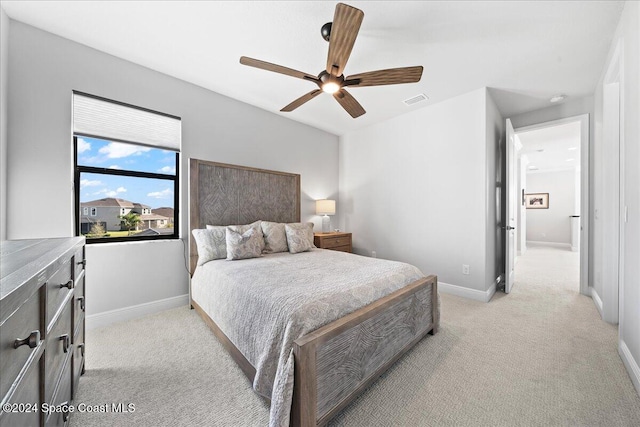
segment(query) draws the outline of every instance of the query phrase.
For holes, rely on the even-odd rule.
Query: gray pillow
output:
[[[221,256],[213,259],[223,259],[227,257],[226,238],[226,233],[227,227],[242,234],[251,228],[257,228],[256,233],[259,234],[260,238],[262,242],[261,244],[264,249],[264,241],[262,236],[261,221],[256,221],[252,223],[244,225],[217,226],[211,225],[206,225],[206,230],[214,230],[218,232],[216,240],[216,253]],[[199,254],[201,252],[198,250]]]
[[[237,232],[231,226],[227,228],[226,233],[227,260],[236,260],[254,258],[261,256],[263,245],[263,240],[261,232],[260,233],[256,227],[251,227],[243,233]]]
[[[315,248],[313,230],[313,223],[310,222],[306,223],[295,223],[285,224],[285,229],[289,251],[289,252],[293,254],[308,251],[313,248]]]
[[[196,243],[198,254],[198,258],[197,265],[200,266],[209,261],[226,258],[227,254],[226,249],[226,231],[225,227],[213,227],[215,228],[199,229],[193,229],[192,232]]]
[[[285,224],[281,223],[262,221],[261,224],[265,244],[263,252],[268,254],[288,251],[287,236],[286,238]]]

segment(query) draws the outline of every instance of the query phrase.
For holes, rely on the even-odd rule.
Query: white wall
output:
[[[556,171],[528,173],[526,180],[527,184],[526,193],[549,193],[549,209],[527,209],[526,214],[527,221],[526,228],[527,241],[553,243],[571,245],[571,215],[579,215],[579,211],[575,212],[576,189],[575,184],[575,170],[565,170],[563,171]]]
[[[628,211],[627,221],[622,223],[621,237],[622,241],[620,280],[621,284],[619,312],[619,351],[636,389],[640,392],[640,172],[638,166],[640,162],[640,88],[640,6],[638,2],[627,1],[623,10],[616,34],[613,39],[607,61],[603,69],[602,76],[596,88],[596,120],[599,126],[595,136],[599,152],[608,149],[602,135],[603,103],[603,89],[605,75],[612,61],[616,47],[621,42],[621,97],[620,104],[622,112],[620,135],[622,148],[623,188],[623,202]],[[593,177],[601,188],[610,174],[617,174],[618,170],[606,169],[603,161],[597,162]],[[596,200],[597,208],[603,200]],[[608,289],[600,289],[602,296]],[[599,263],[595,268],[603,268]]]
[[[523,255],[527,249],[526,242],[527,218],[527,211],[521,200],[522,198],[523,191],[526,191],[527,185],[527,169],[529,162],[527,156],[520,153],[518,155],[518,201],[517,216],[518,218],[516,234],[517,238],[517,255]]]
[[[6,205],[7,181],[7,123],[8,111],[7,107],[8,91],[8,51],[9,29],[10,24],[9,19],[4,11],[0,6],[0,240],[6,240],[6,227],[7,209]]]
[[[9,46],[10,71],[8,171],[9,182],[8,237],[12,239],[66,236],[73,235],[73,172],[71,118],[71,90],[78,90],[176,115],[182,117],[182,133],[180,225],[183,240],[188,237],[188,161],[190,157],[301,174],[302,219],[315,221],[317,228],[322,223],[315,213],[314,199],[338,197],[338,137],[231,99],[207,90],[11,20]],[[91,245],[87,250],[87,310],[90,315],[188,294],[188,277],[181,241]]]
[[[494,203],[495,181],[487,183],[496,156],[487,154],[498,150],[486,143],[487,135],[497,132],[487,130],[487,90],[483,88],[345,135],[340,138],[340,199],[342,206],[341,228],[353,233],[354,252],[369,256],[375,250],[378,257],[403,261],[416,265],[426,274],[438,274],[439,281],[470,290],[469,295],[484,296],[490,287],[487,277],[495,267],[495,252],[488,254],[487,248],[492,246],[488,238],[487,224],[496,220],[488,212]],[[462,275],[462,264],[470,265],[470,275]]]

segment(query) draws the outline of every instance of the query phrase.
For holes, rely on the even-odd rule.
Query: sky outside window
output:
[[[121,143],[86,137],[77,137],[78,165],[112,169],[116,169],[164,174],[175,176],[176,172],[176,154],[172,151],[130,144]],[[80,177],[80,202],[87,202],[110,197],[124,199],[134,203],[141,203],[155,208],[162,207],[173,207],[174,197],[174,184],[172,180],[132,177],[89,173],[83,172]]]

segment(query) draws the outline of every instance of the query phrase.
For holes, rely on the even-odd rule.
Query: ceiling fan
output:
[[[325,24],[321,30],[323,38],[329,42],[328,56],[326,69],[321,72],[316,76],[279,65],[243,56],[239,59],[241,64],[291,76],[315,83],[319,88],[312,91],[295,100],[279,111],[289,112],[294,110],[323,92],[331,94],[344,109],[354,118],[365,114],[365,110],[345,88],[352,87],[376,86],[418,82],[421,78],[423,67],[418,66],[388,69],[368,72],[352,75],[345,78],[343,72],[350,55],[365,13],[360,10],[340,2],[336,7],[333,22]]]

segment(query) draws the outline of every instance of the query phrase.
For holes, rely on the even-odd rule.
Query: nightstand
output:
[[[330,232],[328,233],[314,233],[314,245],[319,248],[352,253],[352,233],[336,232]]]

